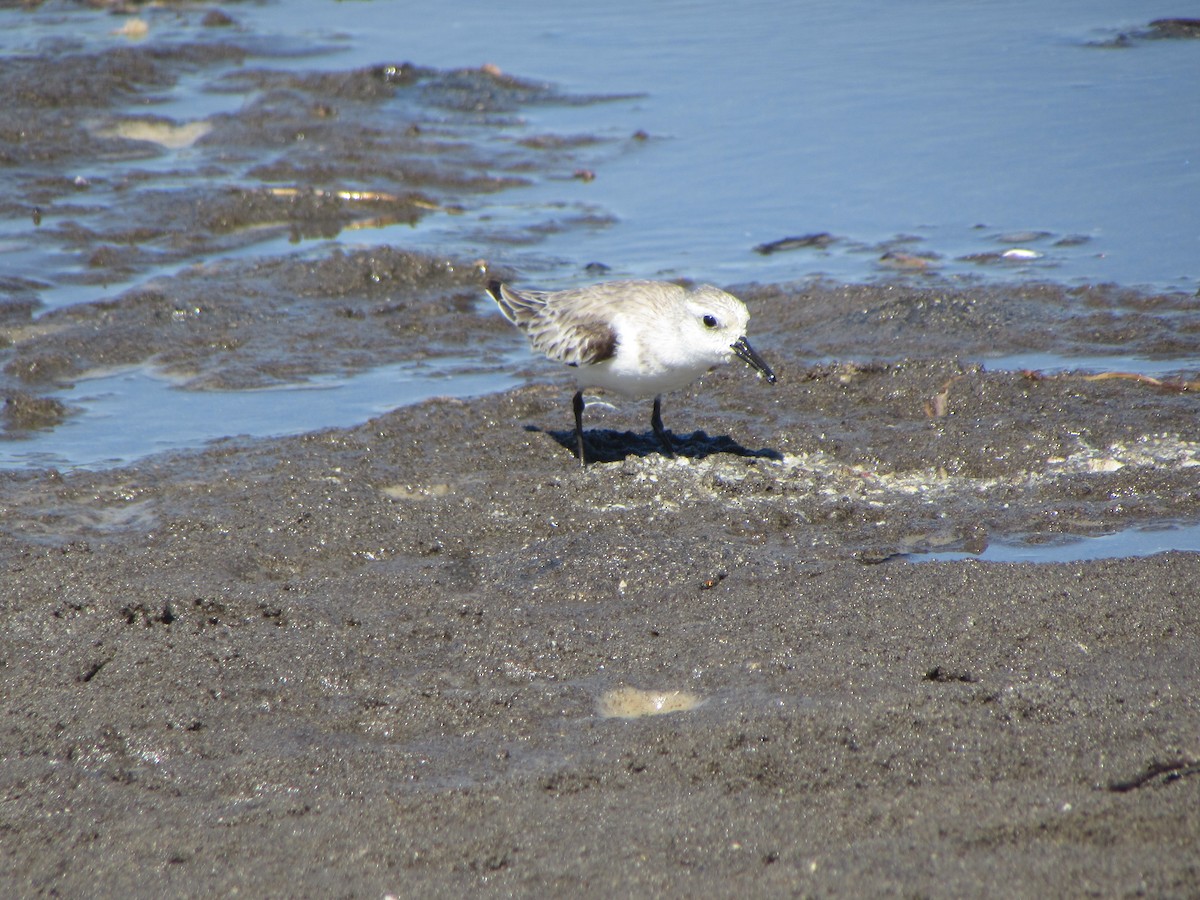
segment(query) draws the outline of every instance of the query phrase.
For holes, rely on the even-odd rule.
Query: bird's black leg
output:
[[[573,407],[575,423],[575,431],[578,455],[581,467],[586,466],[586,461],[582,423],[582,414],[585,406],[583,398],[582,390],[578,390],[573,397]]]
[[[654,398],[651,424],[654,432],[664,450],[668,456],[674,456],[675,448],[663,425],[661,414],[661,394]]]

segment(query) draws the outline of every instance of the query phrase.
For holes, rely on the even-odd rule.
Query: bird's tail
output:
[[[515,325],[520,326],[530,318],[544,303],[540,292],[530,292],[523,294],[507,286],[497,279],[487,281],[486,290],[496,303],[507,320]]]

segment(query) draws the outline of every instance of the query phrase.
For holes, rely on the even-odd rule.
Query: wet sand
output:
[[[666,417],[683,447],[677,460],[659,456],[642,409],[590,410],[592,447],[609,461],[581,470],[570,452],[568,389],[550,381],[474,401],[433,401],[351,428],[274,441],[236,441],[108,472],[6,474],[0,487],[4,600],[4,880],[15,894],[228,893],[370,896],[474,890],[611,893],[1018,894],[1187,896],[1197,889],[1200,665],[1196,554],[1059,565],[911,562],[913,550],[984,546],[990,535],[1076,533],[1197,512],[1196,444],[1156,435],[1190,432],[1194,398],[1119,381],[1037,380],[932,361],[857,367],[806,364],[778,338],[769,349],[782,381],[772,389],[733,369],[707,376],[702,389],[671,398]],[[608,692],[625,688],[695,694],[698,708],[642,718],[603,717]],[[782,304],[762,302],[755,314],[777,336],[795,333]],[[923,405],[952,380],[947,416],[928,418]]]
[[[932,549],[979,551],[993,540],[1094,534],[1200,516],[1195,392],[1134,380],[989,370],[982,355],[1026,351],[1197,356],[1196,298],[1099,287],[974,286],[922,280],[875,286],[731,285],[752,307],[751,340],[780,376],[773,387],[732,366],[663,403],[680,455],[661,456],[643,403],[588,407],[588,440],[598,462],[581,470],[571,452],[570,384],[531,356],[526,387],[475,400],[433,400],[353,427],[265,441],[236,438],[102,472],[0,472],[1,881],[8,896],[460,895],[464,892],[609,895],[1194,896],[1200,889],[1200,661],[1197,553],[1055,565],[919,561]],[[208,264],[225,218],[180,219],[177,205],[148,205],[141,237],[115,238],[119,215],[103,212],[69,239],[134,273],[171,246],[190,267],[146,285],[35,317],[37,285],[10,283],[4,313],[4,390],[24,398],[6,422],[7,436],[57,423],[19,412],[85,371],[117,363],[161,365],[192,390],[263,385],[431,354],[500,353],[521,341],[481,296],[485,277],[513,275],[503,260],[430,257],[393,246]],[[338,102],[370,105],[379,75],[289,81],[276,106],[253,106],[250,116]],[[471,108],[521,85],[479,72],[423,75]],[[334,228],[323,204],[287,204],[288,229]],[[545,141],[567,155],[512,164],[571,168],[570,141]],[[428,180],[420,188],[440,207],[464,195]],[[121,62],[154,85],[158,70],[136,54]],[[241,206],[283,194],[240,193]],[[203,196],[230,199],[216,181]]]

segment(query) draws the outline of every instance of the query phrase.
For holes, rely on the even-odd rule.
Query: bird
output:
[[[647,280],[610,281],[561,291],[518,290],[494,278],[485,287],[505,318],[526,335],[533,350],[573,369],[577,388],[573,398],[576,448],[581,467],[587,465],[582,421],[584,388],[602,388],[630,398],[653,397],[651,427],[666,455],[674,455],[675,447],[664,427],[661,414],[661,394],[685,387],[714,367],[738,357],[770,384],[776,383],[775,373],[750,345],[745,335],[750,314],[742,300],[709,284],[684,286],[671,282]]]

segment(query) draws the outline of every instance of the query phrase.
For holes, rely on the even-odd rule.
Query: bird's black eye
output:
[[[702,321],[705,326],[709,328],[716,328],[718,324],[716,317],[710,314],[703,316]]]

